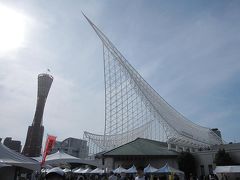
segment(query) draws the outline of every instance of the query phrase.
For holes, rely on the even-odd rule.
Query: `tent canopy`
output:
[[[62,151],[56,151],[58,152],[48,155],[47,155],[45,163],[48,164],[57,164],[72,163],[81,163],[82,161],[80,159],[65,153]]]
[[[136,173],[137,171],[135,166],[133,165],[131,168],[127,169],[126,173]]]
[[[82,171],[80,172],[83,174],[89,173],[93,170],[90,168],[88,168]]]
[[[1,143],[0,144],[0,163],[2,164],[16,166],[32,170],[36,171],[35,170],[39,171],[40,169],[40,163],[34,160],[19,153],[8,148]]]
[[[166,163],[166,165],[156,171],[155,173],[174,173],[179,174],[183,174],[185,173],[168,165],[168,163]]]
[[[218,173],[240,173],[240,166],[216,166],[215,170],[213,171],[217,174]]]
[[[77,160],[80,158],[77,158],[68,154],[67,154],[62,151],[57,151],[56,153],[48,155],[46,158],[46,161],[52,161],[61,159],[62,160]]]
[[[159,169],[157,169],[153,167],[149,164],[148,166],[144,168],[144,173],[153,173],[157,171]]]
[[[75,171],[72,172],[80,174],[84,169],[82,168],[78,168],[80,169],[76,169]]]
[[[97,163],[95,161],[91,160],[87,160],[78,158],[70,155],[62,151],[58,151],[55,153],[51,154],[46,157],[45,165],[46,164],[55,165],[57,164],[72,163],[86,164],[94,166],[97,166]],[[39,159],[39,160],[42,158],[36,158],[34,159]]]
[[[119,174],[123,172],[126,173],[127,170],[121,166],[120,166],[112,172],[115,172],[113,173]]]
[[[99,168],[97,168],[93,170],[89,173],[98,174],[103,174],[104,172],[105,171]]]
[[[66,168],[62,170],[65,172],[66,173],[71,172],[71,169]]]

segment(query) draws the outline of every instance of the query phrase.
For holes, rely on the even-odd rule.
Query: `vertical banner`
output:
[[[44,151],[42,159],[41,166],[43,166],[45,162],[46,158],[46,157],[51,151],[56,141],[56,136],[48,135],[47,138]]]

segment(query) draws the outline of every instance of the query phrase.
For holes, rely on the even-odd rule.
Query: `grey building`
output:
[[[62,141],[57,141],[51,153],[51,154],[57,152],[58,150],[60,151],[64,151],[66,153],[75,157],[82,158],[86,158],[88,155],[89,149],[87,145],[87,141],[85,140],[74,138],[71,137],[66,139],[61,142]]]
[[[236,164],[240,164],[240,143],[236,143],[232,144],[228,144],[218,145],[212,146],[209,150],[205,150],[194,152],[193,154],[196,160],[197,168],[197,172],[198,176],[202,176],[207,175],[212,173],[216,166],[216,165],[214,162],[215,156],[219,149],[225,149],[226,152],[229,153],[230,157],[233,159]]]
[[[191,151],[185,148],[180,148],[173,145],[169,146],[169,144],[163,142],[155,141],[147,139],[138,138],[131,142],[125,144],[112,150],[105,152],[100,153],[95,155],[96,160],[98,160],[102,168],[114,169],[121,165],[122,167],[127,168],[131,167],[134,163],[135,166],[141,165],[142,166],[146,166],[150,164],[156,168],[159,168],[163,166],[167,163],[174,168],[178,169],[178,165],[177,158],[181,151]],[[230,154],[230,156],[234,161],[235,164],[240,164],[240,143],[235,143],[232,144],[215,145],[207,149],[201,149],[191,152],[195,158],[196,162],[196,169],[198,177],[205,176],[212,174],[216,166],[214,162],[215,156],[219,149],[225,149],[226,152]]]
[[[13,141],[11,137],[6,137],[3,143],[4,145],[10,149],[15,150],[15,151],[20,153],[21,151],[21,146],[22,148],[21,143],[21,141],[14,140]]]

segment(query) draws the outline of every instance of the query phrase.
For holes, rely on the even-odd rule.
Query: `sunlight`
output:
[[[13,50],[22,46],[24,41],[25,29],[25,24],[26,24],[24,15],[21,14],[9,8],[0,5],[0,53],[8,52],[11,50]]]

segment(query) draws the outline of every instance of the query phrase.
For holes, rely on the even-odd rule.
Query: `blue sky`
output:
[[[0,132],[0,137],[11,136],[24,142],[28,126],[32,123],[35,109],[37,85],[37,75],[49,68],[54,78],[45,109],[44,118],[45,134],[54,134],[61,140],[70,137],[82,138],[84,130],[96,133],[103,133],[104,125],[104,88],[103,73],[102,44],[80,12],[83,11],[110,39],[128,60],[159,94],[170,104],[189,119],[203,126],[221,129],[224,140],[240,142],[239,130],[240,126],[240,92],[240,55],[239,51],[240,43],[240,1],[189,1],[157,1],[137,0],[129,1],[125,0],[119,1],[59,1],[55,0],[47,1],[34,1],[30,0],[16,1],[9,0],[0,2],[0,6],[4,6],[22,14],[26,17],[26,30],[24,42],[20,48],[14,49],[9,52],[0,52],[0,119],[1,123]],[[16,128],[8,128],[14,124]]]

